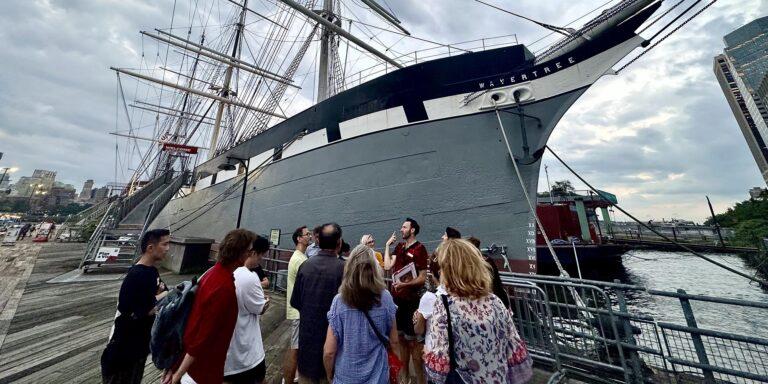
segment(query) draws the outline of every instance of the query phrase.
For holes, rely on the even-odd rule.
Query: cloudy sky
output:
[[[749,187],[764,185],[712,72],[712,57],[723,50],[722,35],[768,12],[768,2],[757,0],[720,0],[693,22],[617,76],[604,77],[579,100],[564,117],[549,144],[597,187],[617,194],[622,205],[643,219],[679,217],[700,220],[707,215],[704,195],[709,195],[718,210],[746,198]],[[137,31],[169,26],[174,0],[27,0],[0,2],[0,120],[0,151],[5,153],[0,166],[18,166],[20,170],[13,178],[31,173],[36,167],[58,171],[58,179],[80,187],[85,179],[94,178],[99,185],[115,180],[115,138],[107,133],[124,124],[117,103],[115,75],[109,66],[129,67],[139,61],[140,54],[147,50]],[[531,43],[548,34],[546,30],[469,0],[389,0],[385,2],[414,35],[447,43],[515,33],[520,43]],[[605,4],[606,0],[575,1],[571,0],[487,0],[495,4],[551,24],[563,25]],[[395,41],[400,52],[431,46],[426,43],[383,34],[378,36],[387,44]],[[567,171],[546,156],[551,181],[569,178]],[[214,0],[176,0],[177,15],[198,1],[209,4]],[[296,106],[309,104],[312,94],[300,94]],[[552,41],[552,36],[530,47],[534,52]],[[270,0],[255,0],[251,4],[267,8]],[[216,10],[226,6],[227,1],[217,1]],[[539,189],[547,188],[543,172]],[[343,0],[354,8],[355,1]]]

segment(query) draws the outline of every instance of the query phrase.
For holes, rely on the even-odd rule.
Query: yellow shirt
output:
[[[307,260],[307,256],[302,252],[296,249],[289,261],[287,275],[286,308],[286,319],[291,320],[295,320],[300,318],[299,311],[290,305],[291,297],[294,285],[299,267],[303,262]]]
[[[377,261],[382,268],[384,268],[384,262],[382,253],[375,251],[375,256]]]

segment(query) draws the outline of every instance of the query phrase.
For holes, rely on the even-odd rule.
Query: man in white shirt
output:
[[[266,374],[265,356],[260,327],[259,317],[266,311],[270,301],[265,295],[258,275],[250,270],[260,264],[262,258],[268,251],[270,246],[268,240],[261,236],[257,236],[251,253],[243,267],[237,268],[234,272],[235,286],[238,305],[238,316],[237,321],[227,354],[224,370],[224,382],[233,384],[246,383],[263,383]]]

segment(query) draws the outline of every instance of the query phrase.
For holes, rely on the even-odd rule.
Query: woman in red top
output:
[[[236,323],[238,310],[233,274],[234,270],[242,265],[252,251],[252,245],[257,236],[253,232],[237,228],[226,235],[219,248],[219,261],[201,278],[194,302],[185,329],[183,340],[185,355],[178,368],[173,372],[168,372],[164,378],[163,383],[173,383],[221,384],[223,380],[226,355]]]

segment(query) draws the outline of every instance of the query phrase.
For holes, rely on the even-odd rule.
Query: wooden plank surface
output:
[[[0,323],[0,331],[6,330],[0,337],[0,384],[9,383],[101,383],[99,357],[106,343],[115,312],[118,292],[122,279],[103,281],[80,281],[64,283],[50,283],[46,281],[76,269],[85,249],[85,244],[71,243],[28,244],[22,243],[23,247],[6,248],[0,249],[0,301],[4,307],[0,315],[0,319],[7,317],[7,321]],[[261,322],[267,362],[268,383],[280,383],[282,360],[290,335],[288,323],[284,320],[285,308],[284,296],[268,292],[273,302]],[[143,383],[158,383],[161,374],[148,359]],[[191,277],[163,273],[162,277],[170,286]],[[15,304],[12,299],[15,293],[18,297]]]

